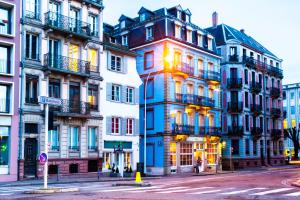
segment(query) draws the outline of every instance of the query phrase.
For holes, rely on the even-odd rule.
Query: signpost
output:
[[[44,146],[45,148],[44,153],[40,154],[40,161],[43,165],[44,163],[44,189],[47,189],[48,181],[48,125],[49,109],[49,105],[61,106],[61,99],[54,98],[43,96],[39,96],[39,100],[38,98],[40,104],[44,104],[45,112],[45,141]]]

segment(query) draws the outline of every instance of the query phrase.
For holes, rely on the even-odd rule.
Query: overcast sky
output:
[[[120,16],[124,14],[130,17],[136,17],[139,10],[142,6],[151,10],[155,10],[164,7],[169,8],[179,4],[185,9],[189,8],[192,14],[192,22],[202,28],[211,27],[211,14],[216,10],[219,15],[219,23],[227,24],[237,29],[245,29],[246,34],[250,35],[272,52],[279,58],[283,59],[284,80],[283,81],[284,84],[300,82],[300,0],[104,0],[105,9],[104,10],[104,21],[113,25],[117,23]]]

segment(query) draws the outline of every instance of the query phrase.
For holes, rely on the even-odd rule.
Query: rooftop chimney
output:
[[[240,29],[240,32],[245,33],[245,30],[244,29]]]
[[[215,11],[212,15],[212,23],[213,27],[216,27],[218,24],[218,13]]]

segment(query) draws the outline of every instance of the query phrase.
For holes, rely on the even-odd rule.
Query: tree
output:
[[[295,155],[294,156],[295,160],[298,160],[299,144],[299,134],[300,130],[295,127],[292,128],[284,129],[284,137],[287,138],[291,139],[292,141],[293,142]]]

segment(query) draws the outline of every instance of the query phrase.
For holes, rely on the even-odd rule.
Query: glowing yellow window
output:
[[[199,59],[198,62],[198,69],[199,71],[203,70],[203,60]]]
[[[70,44],[69,49],[69,70],[76,72],[80,71],[79,70],[78,62],[79,56],[79,46],[74,44]]]
[[[181,93],[181,82],[176,81],[175,84],[175,93]]]
[[[214,127],[215,120],[214,119],[214,115],[209,115],[209,125],[210,127]]]
[[[170,160],[171,166],[176,166],[176,143],[175,142],[171,142],[170,145]]]
[[[203,96],[203,92],[204,90],[202,86],[199,86],[198,89],[198,94],[199,96]]]
[[[88,52],[88,60],[90,63],[90,70],[96,72],[98,71],[97,66],[98,66],[97,57],[98,59],[97,54],[97,50],[93,49],[89,49]]]
[[[176,67],[181,65],[181,53],[179,52],[175,52],[174,55],[174,66]]]
[[[294,119],[292,119],[291,123],[292,127],[296,127],[296,120]]]
[[[192,84],[188,84],[187,87],[187,94],[193,94],[193,85]]]
[[[214,90],[213,89],[209,89],[209,98],[213,98]]]
[[[204,115],[199,115],[199,124],[200,126],[204,126]]]
[[[182,122],[181,117],[181,113],[179,110],[176,114],[176,124],[181,124]]]
[[[286,118],[283,122],[283,126],[285,130],[286,129],[288,128],[288,124]]]

